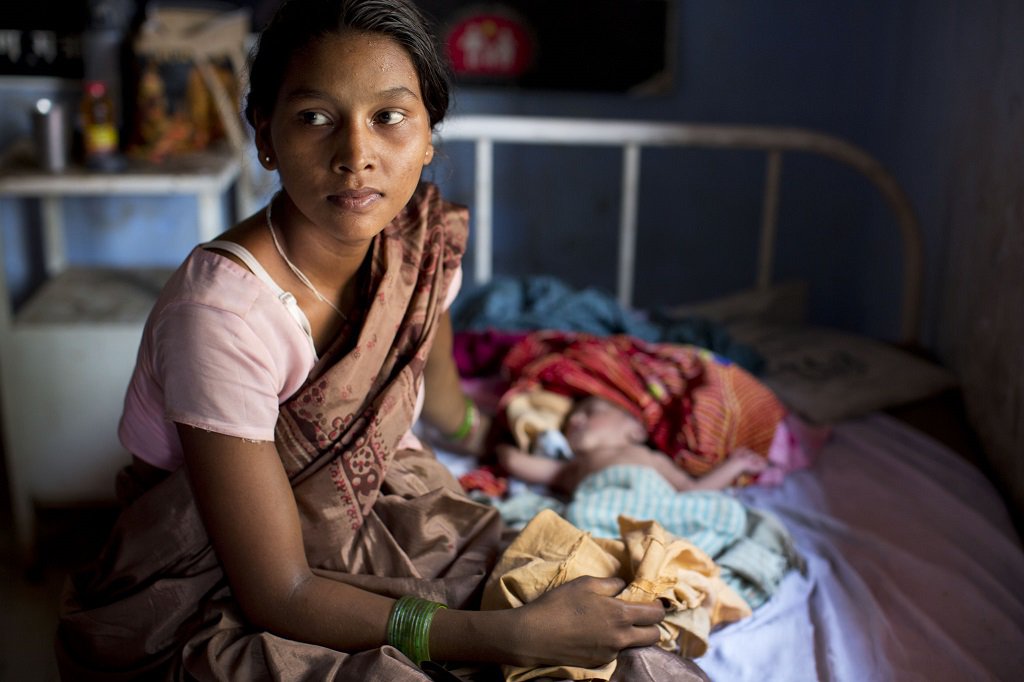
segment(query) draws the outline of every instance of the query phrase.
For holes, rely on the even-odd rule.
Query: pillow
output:
[[[772,284],[763,289],[749,289],[697,303],[685,304],[671,308],[665,312],[670,318],[681,319],[696,317],[724,324],[742,321],[756,320],[794,324],[804,322],[806,318],[808,291],[808,283],[801,281]]]
[[[752,346],[764,359],[764,370],[760,377],[790,409],[815,424],[827,424],[930,397],[957,385],[955,376],[948,370],[882,342],[828,328],[747,320],[728,325],[727,329],[735,340]]]

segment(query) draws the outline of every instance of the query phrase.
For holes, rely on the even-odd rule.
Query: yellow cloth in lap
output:
[[[482,605],[484,609],[514,608],[529,603],[551,589],[581,576],[621,577],[628,585],[617,597],[626,601],[643,602],[658,598],[667,606],[667,616],[658,627],[661,631],[660,647],[687,657],[698,657],[706,651],[710,632],[716,625],[735,621],[751,615],[746,601],[720,579],[718,568],[708,555],[688,541],[670,535],[655,521],[637,521],[623,516],[619,518],[621,540],[595,538],[574,526],[550,510],[543,510],[531,521],[504,553],[485,588]],[[522,667],[504,666],[506,682],[522,682],[542,677],[577,680],[609,680],[617,664],[613,661],[598,668],[567,666]]]

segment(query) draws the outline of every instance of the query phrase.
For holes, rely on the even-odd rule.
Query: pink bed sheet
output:
[[[736,492],[746,504],[774,512],[790,531],[809,566],[806,576],[791,572],[773,598],[749,619],[713,633],[709,652],[698,661],[713,680],[859,680],[1019,680],[1024,670],[1024,553],[1005,506],[988,479],[953,452],[890,417],[877,415],[839,424],[812,469],[792,473],[777,487],[753,486]]]

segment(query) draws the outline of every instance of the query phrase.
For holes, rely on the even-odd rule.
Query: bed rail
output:
[[[651,147],[723,148],[766,152],[766,163],[758,257],[757,287],[766,289],[772,282],[783,153],[802,152],[824,156],[848,165],[865,176],[883,196],[900,229],[903,251],[900,341],[911,343],[918,339],[923,269],[922,237],[919,222],[902,187],[880,162],[862,149],[842,139],[811,130],[783,127],[718,125],[636,121],[483,115],[468,115],[449,118],[439,130],[439,141],[469,141],[475,144],[474,228],[475,232],[475,282],[486,283],[492,277],[493,182],[493,147],[495,143],[614,146],[622,148],[622,171],[617,282],[617,298],[624,307],[632,304],[635,267],[638,201],[642,148]]]

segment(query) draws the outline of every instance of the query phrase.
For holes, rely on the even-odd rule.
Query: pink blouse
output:
[[[317,360],[308,324],[293,295],[279,287],[245,249],[231,242],[213,242],[196,247],[166,284],[145,325],[135,368],[127,390],[118,436],[126,449],[139,458],[166,471],[178,468],[183,460],[176,422],[235,437],[257,441],[273,441],[279,406],[300,388]],[[450,306],[461,285],[461,268],[447,291],[445,310]],[[247,263],[251,271],[208,248],[227,249]],[[421,448],[421,444],[410,429],[400,443],[399,448]],[[424,396],[422,380],[419,387],[416,417],[420,413]]]

